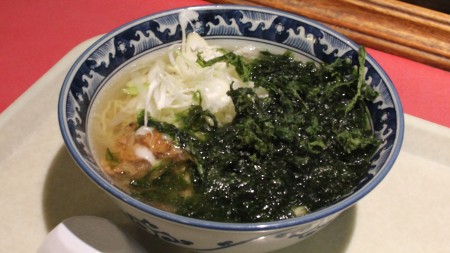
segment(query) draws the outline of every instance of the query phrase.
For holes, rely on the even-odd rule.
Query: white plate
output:
[[[35,252],[49,231],[66,218],[81,215],[94,215],[109,219],[125,231],[132,235],[153,253],[176,253],[185,251],[150,237],[127,220],[104,192],[95,186],[83,173],[72,160],[63,143],[57,120],[57,101],[60,88],[66,73],[78,55],[98,38],[93,38],[77,46],[63,58],[14,103],[0,115],[0,252]],[[450,252],[450,191],[447,186],[450,181],[450,129],[411,116],[405,115],[406,129],[403,148],[392,170],[378,187],[355,206],[346,211],[329,226],[308,239],[276,253],[313,252],[321,253],[402,252]]]

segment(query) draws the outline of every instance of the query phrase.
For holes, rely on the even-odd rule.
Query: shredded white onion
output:
[[[199,35],[195,33],[190,33],[185,41],[185,45],[169,47],[166,57],[160,58],[148,66],[148,70],[143,73],[141,71],[135,72],[130,84],[136,86],[137,95],[135,101],[131,101],[126,107],[137,110],[141,109],[145,109],[144,122],[146,126],[149,116],[158,120],[170,123],[175,123],[175,114],[186,109],[199,102],[195,97],[195,93],[199,92],[201,96],[201,105],[204,110],[208,110],[216,116],[220,125],[231,122],[235,115],[234,105],[230,97],[226,94],[229,90],[232,83],[234,88],[243,87],[251,87],[252,83],[244,83],[238,76],[234,68],[229,66],[225,63],[218,63],[208,67],[201,67],[197,62],[198,55],[207,60],[223,55],[223,53],[215,46],[210,45]]]
[[[147,160],[151,165],[155,164],[159,162],[155,157],[151,151],[147,147],[139,145],[135,147],[135,153],[137,157]]]

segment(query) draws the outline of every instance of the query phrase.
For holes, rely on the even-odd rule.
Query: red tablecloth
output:
[[[105,33],[122,24],[143,16],[168,9],[192,5],[208,4],[200,0],[86,0],[60,0],[38,1],[16,0],[14,1],[0,1],[0,31],[1,35],[0,44],[1,55],[0,66],[0,112],[4,110],[12,103],[71,49],[80,43],[94,36]],[[396,86],[401,98],[406,113],[443,125],[450,127],[450,72],[434,68],[375,50],[369,49],[369,53],[375,58],[386,71]]]

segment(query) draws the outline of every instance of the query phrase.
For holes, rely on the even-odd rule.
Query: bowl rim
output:
[[[78,70],[78,68],[97,47],[103,44],[119,33],[144,21],[171,14],[175,14],[185,9],[195,10],[222,9],[247,10],[251,11],[255,10],[273,13],[302,21],[327,32],[345,41],[353,49],[358,49],[359,45],[338,32],[324,25],[303,16],[276,9],[265,7],[228,4],[207,4],[176,8],[158,12],[135,19],[120,26],[105,34],[98,39],[83,52],[72,65],[63,82],[58,101],[58,122],[65,145],[72,157],[85,174],[103,190],[122,202],[142,212],[176,223],[207,229],[237,231],[250,231],[271,230],[287,228],[316,221],[339,213],[354,205],[359,200],[370,192],[383,180],[394,164],[400,152],[404,135],[404,114],[398,93],[390,78],[377,62],[367,53],[366,60],[376,71],[384,81],[391,95],[397,119],[396,137],[389,156],[380,170],[373,178],[357,191],[337,203],[303,216],[277,221],[250,223],[229,223],[203,220],[183,216],[163,211],[138,201],[120,190],[95,173],[90,167],[89,163],[81,156],[69,134],[69,130],[65,119],[67,96],[74,75]]]

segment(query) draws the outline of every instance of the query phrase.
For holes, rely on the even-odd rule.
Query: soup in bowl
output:
[[[59,121],[65,143],[74,160],[90,178],[110,195],[132,221],[158,238],[197,251],[250,252],[265,252],[288,246],[318,231],[376,187],[391,168],[399,152],[403,135],[403,114],[400,101],[392,83],[382,69],[364,49],[336,32],[313,21],[296,15],[265,8],[231,5],[207,5],[173,10],[148,16],[122,26],[102,37],[83,53],[69,71],[62,87],[59,103]]]

